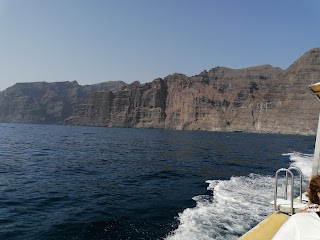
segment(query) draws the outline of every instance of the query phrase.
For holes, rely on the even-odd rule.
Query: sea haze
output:
[[[274,172],[279,168],[294,164],[302,168],[306,177],[309,173],[315,138],[306,136],[261,134],[176,131],[149,129],[124,129],[46,125],[0,124],[0,239],[189,239],[236,239],[262,219],[273,211],[268,203],[273,197]]]

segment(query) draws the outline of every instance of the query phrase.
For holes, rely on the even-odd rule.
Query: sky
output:
[[[266,64],[285,69],[310,49],[320,47],[320,0],[267,0],[143,0],[0,0],[0,92],[18,82],[35,82],[39,81],[54,82],[77,80],[80,85],[120,80],[129,83],[135,81],[150,82],[159,77],[163,78],[177,72],[192,76],[219,66],[237,69]]]

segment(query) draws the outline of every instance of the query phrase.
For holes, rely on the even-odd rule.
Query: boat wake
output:
[[[297,152],[295,152],[291,153],[283,154],[283,156],[289,156],[291,161],[292,162],[290,166],[298,167],[302,172],[304,177],[304,178],[309,179],[311,176],[312,170],[313,154],[305,154]]]
[[[192,199],[196,202],[196,207],[185,209],[178,217],[180,223],[177,229],[167,236],[167,240],[210,240],[214,239],[218,240],[227,239],[232,240],[237,239],[247,231],[273,212],[273,208],[269,204],[273,197],[274,185],[274,176],[266,176],[255,174],[250,174],[249,176],[231,177],[231,180],[210,180],[206,181],[209,185],[207,190],[212,191],[212,195],[197,196]],[[305,179],[309,178],[311,173],[312,161],[313,155],[294,152],[285,154],[291,161],[291,165],[301,169]]]

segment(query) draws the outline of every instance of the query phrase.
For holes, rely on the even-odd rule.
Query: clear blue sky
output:
[[[115,80],[122,80],[128,83],[138,80],[142,83],[149,82],[158,77],[164,77],[175,72],[179,72],[191,76],[218,66],[237,68],[268,64],[285,69],[304,53],[313,48],[320,47],[320,0],[314,0],[259,0],[113,0],[0,0],[0,91],[18,82],[52,81],[71,81],[76,80],[82,85]]]

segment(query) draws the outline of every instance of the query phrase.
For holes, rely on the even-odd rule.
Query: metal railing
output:
[[[287,200],[287,186],[288,182],[287,181],[287,177],[288,173],[290,174],[291,178],[291,203],[291,215],[293,215],[293,204],[294,186],[294,176],[293,174],[290,170],[285,168],[280,168],[282,169],[277,170],[275,176],[275,184],[274,201],[274,207],[275,211],[278,211],[277,203],[278,185],[278,174],[281,172],[286,172],[286,176],[285,191],[285,197]]]
[[[291,190],[290,202],[291,206],[291,215],[293,215],[294,211],[293,201],[294,199],[294,175],[292,172],[292,170],[294,170],[299,173],[299,177],[300,181],[299,186],[299,198],[300,196],[299,202],[302,203],[302,172],[299,168],[295,167],[289,167],[288,169],[284,168],[282,168],[276,171],[275,178],[275,183],[274,202],[274,207],[275,211],[278,211],[279,210],[277,205],[278,185],[278,176],[280,172],[284,172],[286,173],[285,178],[285,190],[284,197],[287,201],[288,199],[288,180],[290,174],[291,180],[290,179]]]
[[[295,167],[291,167],[287,168],[291,171],[292,170],[296,170],[299,174],[299,181],[300,179],[299,188],[300,190],[299,195],[300,199],[300,203],[302,203],[302,172],[299,168]],[[287,185],[287,180],[286,183]]]

